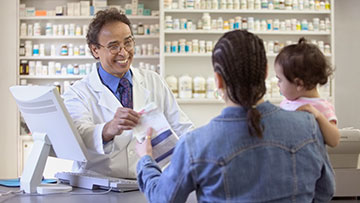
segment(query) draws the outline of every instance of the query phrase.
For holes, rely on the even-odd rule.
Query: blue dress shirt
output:
[[[102,82],[116,97],[120,102],[121,100],[121,96],[118,90],[119,83],[121,78],[115,77],[117,76],[112,75],[104,70],[101,64],[99,62],[99,71],[98,71],[100,78]],[[132,88],[133,83],[132,82],[132,74],[130,68],[125,74],[123,77],[125,77],[130,83]]]

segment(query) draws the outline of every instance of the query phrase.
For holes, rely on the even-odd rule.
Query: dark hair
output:
[[[319,84],[322,85],[326,84],[330,75],[334,72],[329,63],[324,55],[316,45],[307,43],[307,41],[303,37],[299,39],[297,44],[290,45],[283,48],[280,52],[275,59],[275,63],[281,66],[283,70],[284,75],[292,84],[297,77],[303,81],[305,89],[310,90],[314,88]]]
[[[86,37],[88,46],[91,50],[91,45],[99,46],[98,37],[101,30],[103,26],[109,23],[116,22],[118,21],[124,23],[129,26],[132,35],[133,35],[133,31],[132,30],[130,20],[128,19],[126,15],[120,12],[115,8],[111,8],[111,9],[102,10],[98,11],[93,19],[90,24],[89,27]],[[94,58],[96,58],[95,55]]]
[[[266,91],[265,81],[266,77],[267,61],[263,41],[257,36],[244,30],[236,30],[225,33],[216,44],[212,54],[212,60],[214,71],[221,75],[225,82],[227,95],[231,101],[247,109],[248,130],[251,135],[255,135],[261,138],[264,127],[260,124],[261,114],[255,107],[256,103],[263,97]]]

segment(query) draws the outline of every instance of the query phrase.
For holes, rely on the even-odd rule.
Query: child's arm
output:
[[[335,147],[338,145],[340,137],[340,133],[336,125],[336,121],[328,121],[326,117],[309,103],[298,108],[297,111],[305,111],[313,114],[315,117],[318,123],[324,138],[326,144],[330,146],[331,147]]]

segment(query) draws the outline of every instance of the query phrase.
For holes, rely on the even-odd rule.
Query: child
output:
[[[331,103],[321,98],[317,89],[318,84],[323,85],[327,83],[329,77],[333,71],[322,52],[318,49],[316,45],[308,44],[304,38],[300,38],[298,44],[290,45],[283,48],[277,56],[275,60],[275,68],[276,76],[278,79],[278,84],[280,91],[286,98],[280,105],[281,108],[292,111],[298,110],[305,111],[312,113],[318,122],[323,135],[325,143],[334,148],[339,142],[340,134],[336,125],[337,121],[334,108]]]

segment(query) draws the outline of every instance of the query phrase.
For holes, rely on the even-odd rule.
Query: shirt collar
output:
[[[99,65],[99,70],[98,72],[101,80],[104,85],[106,86],[114,93],[116,92],[120,81],[120,78],[117,77],[112,75],[104,70],[100,62]],[[132,81],[132,73],[130,69],[125,73],[124,77],[129,81],[131,85],[133,84]]]

